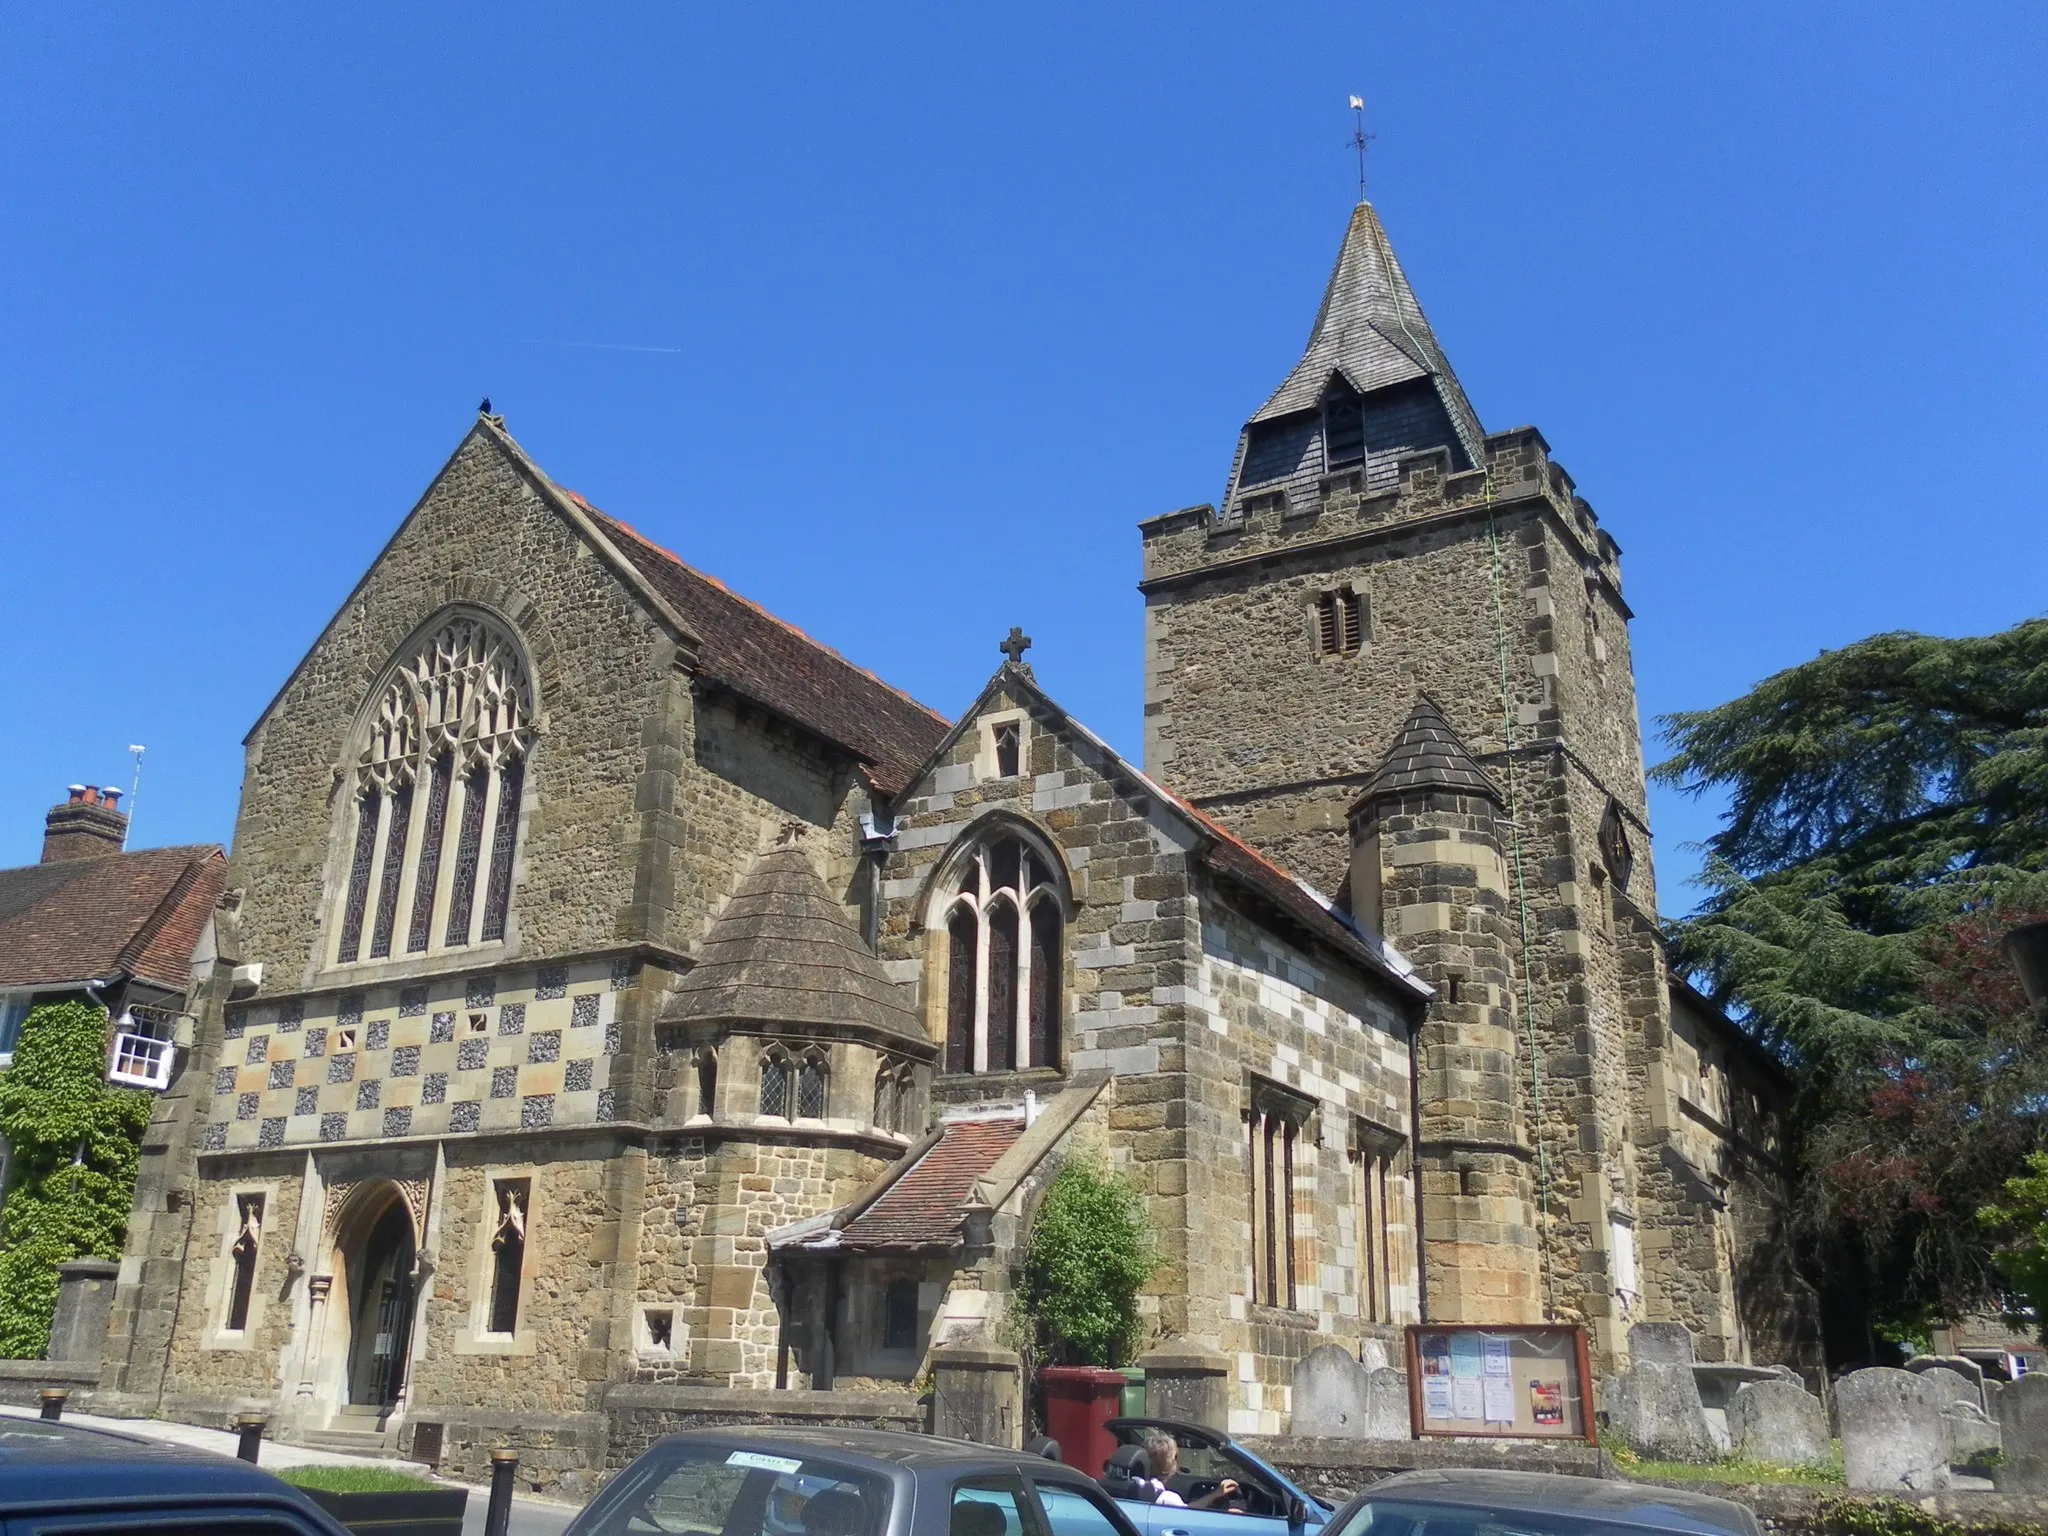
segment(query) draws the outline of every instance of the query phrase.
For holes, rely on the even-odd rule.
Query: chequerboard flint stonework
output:
[[[1706,1359],[1799,1358],[1811,1326],[1778,1264],[1777,1075],[1668,970],[1660,944],[1620,551],[1534,429],[1483,430],[1368,205],[1358,206],[1304,356],[1245,426],[1222,501],[1143,522],[1145,761],[1123,759],[1040,688],[1015,626],[982,693],[950,722],[737,596],[551,480],[486,409],[251,729],[231,867],[197,1000],[197,1044],[158,1107],[114,1311],[103,1394],[198,1418],[262,1404],[285,1436],[445,1427],[450,1445],[512,1420],[588,1471],[663,1392],[830,1391],[906,1421],[935,1346],[1003,1341],[1013,1265],[1044,1179],[1068,1152],[1109,1158],[1142,1190],[1162,1245],[1143,1309],[1159,1348],[1214,1365],[1229,1428],[1284,1429],[1294,1364],[1320,1343],[1368,1353],[1412,1321],[1579,1321],[1610,1364],[1639,1320],[1684,1322]]]

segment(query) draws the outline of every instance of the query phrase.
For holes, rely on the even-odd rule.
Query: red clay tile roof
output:
[[[866,765],[877,788],[885,795],[897,794],[950,727],[944,718],[702,572],[577,496],[575,500],[616,543],[623,554],[701,639],[698,661],[701,674],[842,746]]]
[[[71,983],[125,973],[182,993],[188,984],[191,952],[226,880],[226,861],[219,846],[201,845],[158,849],[0,870],[0,987]]]
[[[960,1243],[965,1206],[975,1184],[1021,1138],[1027,1123],[1021,1117],[953,1122],[944,1125],[939,1139],[874,1202],[841,1229],[840,1241],[846,1248],[907,1250],[955,1247]]]

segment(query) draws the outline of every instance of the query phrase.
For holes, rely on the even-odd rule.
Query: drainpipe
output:
[[[1411,1137],[1411,1210],[1416,1262],[1417,1304],[1418,1321],[1424,1323],[1431,1321],[1428,1300],[1427,1263],[1423,1224],[1421,1078],[1422,1037],[1425,1019],[1419,1016],[1411,1026],[1409,1041],[1410,1060],[1409,1073]]]

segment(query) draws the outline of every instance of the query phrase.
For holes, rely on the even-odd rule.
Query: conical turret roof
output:
[[[664,1016],[669,1022],[720,1021],[807,1025],[860,1025],[926,1041],[926,1032],[824,884],[803,848],[791,843],[770,848],[759,856],[704,939],[697,965],[682,979]]]
[[[1386,795],[1416,790],[1443,789],[1483,796],[1504,805],[1500,790],[1476,762],[1431,697],[1421,694],[1377,771],[1364,788],[1354,805]]]
[[[1282,385],[1251,419],[1254,423],[1315,408],[1333,373],[1341,373],[1360,394],[1425,377],[1433,382],[1467,454],[1476,462],[1481,456],[1482,429],[1424,314],[1371,203],[1361,200],[1355,209],[1304,354]]]

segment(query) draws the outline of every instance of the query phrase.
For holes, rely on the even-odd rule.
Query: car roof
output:
[[[1094,1480],[1075,1468],[1028,1453],[918,1433],[819,1426],[734,1426],[684,1431],[665,1437],[656,1444],[703,1445],[740,1449],[778,1446],[876,1470],[892,1467],[910,1471],[1020,1470],[1038,1477],[1060,1476],[1065,1480],[1092,1484]]]
[[[1403,1472],[1373,1484],[1361,1496],[1367,1500],[1388,1496],[1418,1502],[1473,1503],[1528,1512],[1572,1513],[1606,1521],[1701,1536],[1750,1536],[1758,1529],[1753,1515],[1741,1504],[1704,1494],[1622,1481],[1561,1474],[1462,1468]]]
[[[270,1502],[287,1504],[325,1529],[338,1529],[318,1507],[278,1479],[248,1463],[201,1450],[170,1445],[112,1431],[36,1419],[0,1416],[0,1504],[13,1510],[32,1505],[100,1505],[144,1497],[156,1503],[198,1498],[214,1503]]]

